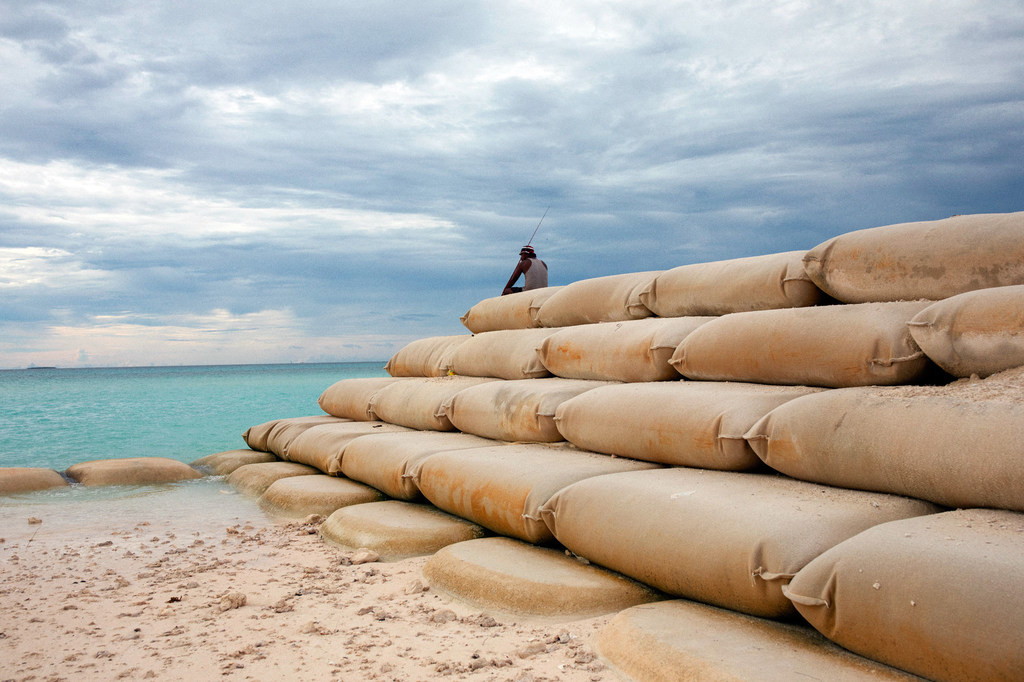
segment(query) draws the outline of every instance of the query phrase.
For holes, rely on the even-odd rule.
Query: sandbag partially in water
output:
[[[553,286],[484,299],[476,304],[460,318],[465,327],[474,333],[502,330],[531,328],[540,326],[536,316],[540,306],[551,296],[563,287]]]
[[[359,421],[372,421],[373,417],[369,413],[369,404],[376,392],[388,385],[407,380],[403,377],[362,377],[345,379],[336,382],[326,389],[318,399],[318,403],[325,412],[336,417]]]
[[[322,472],[313,467],[295,462],[279,461],[275,462],[248,464],[238,468],[227,477],[227,482],[232,486],[244,494],[257,497],[263,494],[274,482],[283,478],[298,476],[320,475]]]
[[[657,318],[573,326],[564,328],[544,339],[538,350],[542,364],[552,374],[563,378],[633,382],[663,381],[679,379],[680,375],[669,363],[674,351],[686,336],[713,317],[684,317],[667,319]]]
[[[30,492],[60,487],[66,487],[69,483],[56,471],[51,469],[32,467],[1,467],[0,472],[0,494],[13,494]]]
[[[966,509],[879,525],[851,538],[822,554],[799,571],[785,591],[801,614],[826,637],[859,654],[934,680],[1019,680],[1024,669],[1024,649],[1021,645],[1024,619],[1024,517],[1020,513],[982,509]]]
[[[338,475],[341,470],[341,465],[346,448],[350,443],[361,436],[377,433],[409,430],[404,427],[378,421],[372,422],[346,422],[316,426],[306,430],[291,441],[283,454],[282,459],[300,463],[315,467],[325,474]]]
[[[447,376],[451,367],[451,358],[456,348],[470,338],[468,334],[461,335],[430,337],[413,341],[405,346],[392,356],[385,366],[385,370],[393,377],[436,377]]]
[[[339,418],[329,415],[318,415],[314,416],[276,419],[249,427],[242,435],[242,438],[252,450],[267,452],[273,452],[269,443],[271,435],[276,430],[284,429],[286,433],[280,434],[276,440],[274,447],[282,447],[288,439],[301,430],[315,425],[338,422]]]
[[[219,475],[228,475],[241,466],[248,464],[272,462],[277,461],[278,457],[272,453],[245,449],[237,449],[211,454],[191,462],[190,466],[203,473]]]
[[[453,426],[463,432],[486,438],[505,441],[555,442],[564,440],[556,427],[554,420],[556,409],[564,401],[596,388],[611,385],[607,382],[552,378],[511,381],[496,381],[468,388],[452,396],[444,405],[445,411]]]
[[[929,361],[911,337],[906,323],[930,304],[926,301],[908,302],[844,305],[734,313],[708,322],[686,337],[672,357],[671,364],[688,379],[834,387],[908,383],[921,376],[929,366]]]
[[[772,475],[749,473],[744,474],[678,467],[587,478],[556,493],[540,512],[557,540],[577,555],[671,594],[762,617],[784,617],[796,612],[780,588],[803,566],[829,548],[874,525],[896,519],[932,513],[938,508],[928,503],[900,497],[830,488]]]
[[[497,381],[493,378],[462,376],[450,376],[435,378],[410,378],[383,388],[374,394],[368,409],[373,419],[421,430],[449,431],[455,430],[446,414],[443,406],[446,401],[461,390],[487,382]]]
[[[512,380],[551,376],[542,363],[537,351],[543,340],[557,329],[526,329],[485,332],[476,335],[457,349],[452,358],[452,370],[454,374],[464,376],[491,377]]]
[[[932,304],[917,314],[908,324],[911,335],[927,356],[944,370],[957,377],[970,377],[973,373],[983,377],[1008,369],[1024,365],[1024,285],[984,289],[963,293]]]
[[[677,381],[655,383],[610,385],[586,392],[559,405],[554,422],[564,438],[581,448],[603,453],[672,465],[739,471],[757,467],[762,463],[743,437],[750,427],[771,410],[787,401],[823,389],[742,383]]]
[[[68,477],[84,486],[117,485],[142,485],[174,482],[201,478],[202,474],[183,462],[164,457],[136,457],[132,458],[96,460],[79,463],[71,466],[64,472]]]
[[[838,300],[850,303],[923,299],[940,300],[967,291],[991,287],[1024,284],[1024,211],[1014,213],[962,215],[941,220],[905,223],[860,230],[836,236],[811,249],[804,258],[805,271],[819,287]]]
[[[789,252],[681,266],[665,271],[652,280],[639,294],[640,301],[656,315],[666,317],[721,315],[737,312],[813,306],[823,298],[823,294],[806,273],[803,266],[804,251]]]
[[[652,312],[641,302],[639,293],[662,271],[649,271],[599,277],[575,281],[561,289],[543,303],[537,313],[537,319],[543,327],[559,327],[583,324],[641,319],[651,316]]]

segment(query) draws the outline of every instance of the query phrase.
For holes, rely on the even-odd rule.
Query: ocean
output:
[[[386,376],[382,362],[352,363],[115,368],[0,370],[0,467],[44,467],[62,471],[74,463],[97,459],[158,456],[189,462],[212,453],[247,447],[240,436],[249,426],[280,418],[323,414],[316,400],[332,383],[345,378]],[[240,501],[219,476],[171,485],[151,486],[78,487],[0,497],[0,530],[7,535],[39,531],[25,526],[25,516],[48,514],[47,532],[57,532],[61,523],[82,532],[89,527],[101,528],[112,515],[148,515],[170,520],[177,516],[205,524],[222,524],[234,519],[264,520],[253,500]]]

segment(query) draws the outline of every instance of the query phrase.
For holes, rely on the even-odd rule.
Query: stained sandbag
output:
[[[542,363],[537,350],[545,338],[558,330],[537,328],[486,332],[475,335],[455,351],[452,358],[452,370],[456,375],[500,378],[510,380],[547,377],[551,376]]]
[[[502,330],[530,328],[540,326],[537,317],[538,308],[551,296],[563,287],[554,286],[531,290],[485,299],[473,306],[460,318],[465,327],[474,333]]]
[[[742,383],[677,381],[655,383],[610,385],[586,392],[559,405],[555,417],[558,430],[565,439],[581,448],[602,453],[673,465],[740,471],[757,467],[762,463],[743,437],[747,431],[770,410],[794,398],[824,389]]]
[[[850,303],[923,299],[940,300],[967,291],[990,287],[1024,284],[1024,211],[1015,213],[962,215],[941,220],[905,223],[854,231],[829,239],[808,252],[803,261],[806,272],[819,287],[838,300]]]
[[[718,318],[703,325],[685,338],[671,359],[671,364],[684,376],[690,379],[836,387],[909,383],[924,374],[930,363],[911,336],[906,323],[930,303],[926,301],[844,305],[735,313]]]
[[[779,617],[793,614],[795,609],[780,589],[797,571],[822,552],[868,528],[886,521],[936,512],[934,504],[899,497],[824,487],[773,475],[749,473],[743,474],[686,468],[670,468],[587,478],[558,492],[540,509],[543,518],[559,542],[577,555],[671,594],[758,616]]]
[[[242,435],[243,439],[251,449],[266,452],[280,454],[289,441],[304,430],[320,424],[336,423],[342,420],[337,417],[326,415],[277,419],[250,427]]]
[[[64,472],[67,477],[85,486],[118,485],[142,485],[175,482],[200,478],[202,474],[183,462],[164,457],[136,457],[132,458],[96,460],[79,463],[71,466]]]
[[[425,497],[440,509],[472,521],[497,533],[537,544],[551,541],[553,536],[539,516],[539,509],[552,495],[566,486],[586,478],[605,474],[654,468],[653,464],[595,454],[569,447],[540,444],[511,444],[496,447],[436,453],[425,459],[420,466],[416,482]]]
[[[679,379],[680,375],[669,363],[673,353],[684,338],[698,327],[715,318],[709,317],[685,317],[665,319],[652,318],[566,327],[544,339],[538,350],[542,364],[552,374],[563,378],[633,382],[661,381]]]
[[[1017,680],[1024,669],[1024,647],[1020,646],[1024,623],[1024,515],[996,510],[967,509],[878,525],[842,543],[813,560],[797,574],[785,591],[802,615],[824,635],[851,651],[934,680]]]
[[[250,449],[236,449],[208,455],[191,462],[190,466],[203,473],[218,475],[228,475],[241,466],[248,464],[272,462],[278,459],[276,455],[268,452],[255,451]]]
[[[911,335],[927,356],[944,370],[957,377],[970,377],[973,373],[983,377],[1008,369],[1024,365],[1024,285],[982,289],[964,293],[934,303],[917,314],[908,324]]]
[[[639,294],[662,270],[615,275],[579,280],[564,287],[545,301],[537,312],[537,318],[542,327],[559,327],[582,324],[640,319],[652,316],[651,311],[641,302]]]
[[[421,461],[437,452],[495,446],[499,444],[495,441],[464,433],[429,431],[407,431],[375,434],[360,437],[347,444],[341,463],[341,473],[351,479],[375,487],[391,497],[400,500],[416,500],[422,497],[415,480]]]
[[[996,507],[1024,511],[1024,377],[1024,368],[1017,368],[979,381],[961,380],[947,386],[867,387],[829,391],[798,398],[771,411],[745,435],[758,457],[774,469],[794,478],[850,488],[888,492],[926,499],[950,507]]]
[[[822,300],[823,294],[806,273],[803,266],[804,251],[789,252],[681,266],[665,271],[652,280],[639,294],[640,301],[656,315],[666,317],[721,315],[738,312],[812,306]]]
[[[346,448],[350,443],[361,436],[378,433],[401,431],[409,431],[404,427],[379,421],[367,422],[350,422],[326,424],[307,429],[293,439],[282,455],[282,459],[311,466],[326,474],[337,475],[341,472],[341,465]]]
[[[369,405],[369,414],[375,419],[410,428],[424,430],[449,431],[454,429],[444,410],[443,404],[452,396],[461,390],[487,382],[496,381],[494,378],[462,376],[449,376],[436,378],[412,378],[388,386],[375,393]]]
[[[463,432],[486,438],[505,441],[554,442],[565,440],[554,424],[555,409],[564,401],[596,388],[611,385],[607,382],[552,378],[511,381],[495,381],[465,389],[451,397],[444,405],[445,412],[454,427]]]
[[[285,478],[296,476],[322,475],[320,471],[313,467],[295,462],[278,461],[276,462],[248,464],[238,468],[227,477],[227,483],[244,494],[256,497],[261,496],[275,481]]]
[[[30,492],[60,487],[66,487],[69,483],[56,471],[51,469],[31,467],[1,467],[0,472],[0,495],[13,494]]]
[[[333,384],[324,391],[318,399],[318,403],[325,412],[336,417],[360,421],[370,421],[374,419],[369,415],[369,404],[374,394],[379,390],[389,385],[406,380],[404,377],[372,377],[343,379]]]
[[[274,481],[259,498],[259,505],[261,509],[277,516],[300,518],[315,514],[327,517],[343,507],[382,501],[385,497],[374,488],[350,480],[324,475],[286,477]]]
[[[457,347],[470,338],[468,334],[461,335],[430,337],[413,341],[405,346],[392,356],[385,366],[385,370],[393,377],[436,377],[447,376],[451,367],[451,357]]]

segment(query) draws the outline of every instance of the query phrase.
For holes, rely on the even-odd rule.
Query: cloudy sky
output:
[[[534,242],[556,285],[588,277],[812,247],[835,234],[865,227],[965,213],[1024,211],[1024,5],[1018,0],[543,1],[487,0],[246,2],[221,0],[0,0],[0,367],[242,363],[382,360],[413,338],[466,332],[457,319],[476,301],[498,294],[545,209],[550,210]]]

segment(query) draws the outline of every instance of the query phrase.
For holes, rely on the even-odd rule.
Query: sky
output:
[[[381,361],[415,338],[468,333],[458,320],[474,303],[499,294],[545,210],[534,243],[554,285],[591,277],[802,249],[849,230],[961,214],[1024,211],[1024,4],[1017,0],[534,1],[488,0],[250,2],[213,0],[0,0],[0,368]]]

